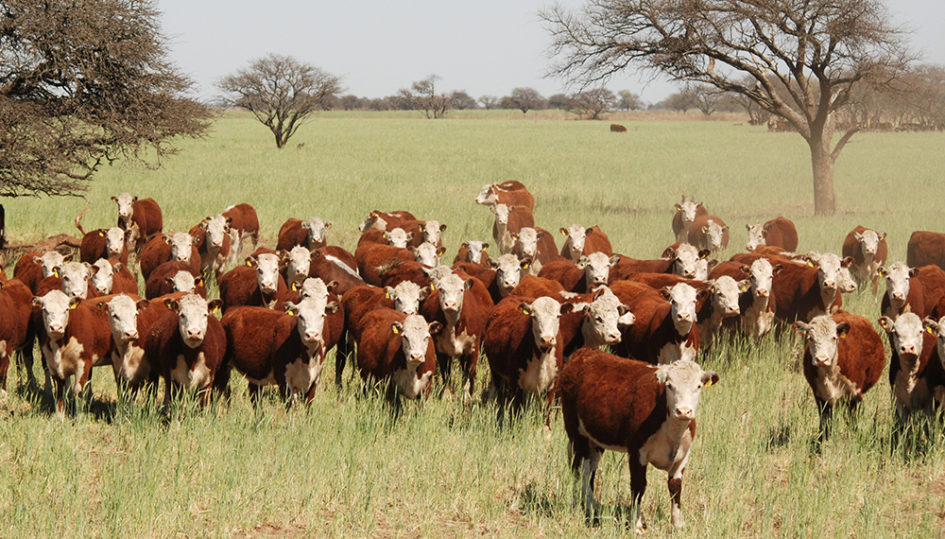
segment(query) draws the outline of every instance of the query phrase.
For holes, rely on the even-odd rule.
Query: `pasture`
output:
[[[603,512],[600,527],[587,527],[570,472],[560,413],[547,440],[537,402],[512,424],[497,425],[495,403],[488,400],[488,364],[483,359],[471,406],[438,391],[423,403],[408,403],[398,418],[377,395],[362,396],[357,376],[338,389],[329,366],[311,407],[285,408],[274,392],[254,411],[238,374],[231,381],[233,401],[202,410],[184,401],[163,417],[156,407],[117,402],[111,370],[102,367],[93,374],[93,401],[86,412],[61,422],[52,415],[50,403],[26,390],[12,366],[8,397],[0,406],[0,535],[375,536],[623,536],[630,495],[626,455],[606,452],[598,475]],[[259,213],[264,245],[271,245],[285,218],[317,216],[334,221],[328,241],[353,250],[359,223],[370,209],[402,209],[446,223],[447,262],[463,239],[491,240],[491,212],[472,201],[483,184],[517,178],[536,195],[535,223],[551,231],[572,223],[599,224],[609,235],[616,251],[640,258],[656,258],[674,239],[669,226],[674,204],[683,193],[693,195],[732,227],[732,241],[722,260],[744,248],[744,226],[782,214],[797,223],[801,250],[839,251],[845,234],[859,223],[888,233],[890,260],[903,260],[908,233],[917,229],[944,231],[941,206],[945,168],[944,133],[858,134],[845,149],[836,167],[837,216],[813,218],[809,153],[800,136],[731,123],[626,121],[628,133],[609,133],[608,122],[463,117],[428,122],[413,116],[327,113],[302,128],[283,150],[276,150],[267,130],[246,114],[229,113],[218,120],[207,139],[181,142],[181,151],[156,170],[121,162],[102,168],[86,198],[92,209],[83,221],[85,229],[114,225],[116,210],[109,197],[124,191],[155,198],[163,208],[166,230],[183,230],[236,202],[251,202]],[[683,511],[688,524],[680,536],[939,536],[945,528],[945,429],[940,417],[927,426],[920,420],[896,438],[891,395],[886,375],[865,398],[858,418],[839,418],[830,440],[815,444],[818,420],[812,395],[800,371],[800,340],[769,337],[716,347],[700,361],[720,374],[721,382],[704,393],[683,491]],[[85,199],[20,199],[5,201],[8,239],[21,242],[63,232],[77,235],[72,222]],[[651,469],[643,509],[651,536],[672,533],[665,473]],[[879,299],[862,291],[843,298],[846,309],[874,320],[879,317]]]

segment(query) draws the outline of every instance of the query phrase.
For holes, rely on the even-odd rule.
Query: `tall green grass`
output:
[[[311,407],[285,408],[274,392],[253,410],[241,379],[234,376],[232,401],[202,410],[186,401],[164,415],[154,405],[118,403],[110,369],[94,373],[93,401],[86,411],[60,421],[50,414],[49,401],[28,391],[11,367],[10,393],[0,410],[0,536],[112,535],[623,536],[630,497],[626,456],[607,452],[599,474],[603,517],[598,528],[587,527],[575,494],[559,415],[547,440],[539,405],[529,406],[518,420],[500,425],[487,394],[488,365],[482,360],[474,402],[467,408],[449,391],[418,403],[407,403],[397,417],[377,395],[362,396],[357,378],[336,389],[330,367]],[[499,118],[428,120],[359,113],[325,115],[303,128],[284,150],[276,150],[265,129],[245,114],[225,114],[205,140],[181,142],[181,152],[155,171],[128,162],[102,168],[86,199],[16,199],[6,202],[8,235],[16,242],[74,230],[71,219],[88,202],[86,229],[113,224],[116,211],[108,196],[125,191],[156,198],[164,210],[166,230],[184,229],[236,202],[251,202],[259,213],[265,242],[273,243],[278,226],[288,217],[320,216],[335,221],[329,240],[353,249],[360,220],[372,209],[405,209],[449,224],[444,237],[451,258],[461,239],[490,239],[491,214],[472,202],[482,184],[511,179],[523,180],[536,196],[536,221],[549,231],[575,222],[601,225],[619,252],[654,258],[671,242],[671,207],[683,193],[694,195],[732,226],[732,244],[723,258],[743,248],[743,225],[782,214],[797,222],[802,249],[839,251],[844,235],[857,223],[887,231],[892,259],[903,259],[907,236],[914,229],[942,230],[940,204],[945,157],[944,134],[865,134],[854,138],[837,164],[838,215],[813,218],[808,152],[799,136],[721,122],[628,122],[628,134],[609,133],[607,123]],[[721,383],[704,392],[697,436],[684,482],[683,507],[688,524],[682,536],[939,536],[945,524],[945,443],[941,419],[898,436],[886,377],[867,395],[857,417],[838,419],[832,438],[818,446],[816,408],[800,369],[800,344],[787,337],[719,344],[701,361],[721,374]],[[643,510],[651,531],[660,536],[671,532],[665,474],[651,469]],[[844,298],[846,309],[876,319],[879,301],[866,292]]]

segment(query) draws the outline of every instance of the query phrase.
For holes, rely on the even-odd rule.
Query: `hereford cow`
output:
[[[916,231],[911,234],[907,244],[907,254],[906,263],[911,267],[918,267],[928,265],[935,265],[945,270],[945,234],[941,233],[926,231]]]
[[[127,263],[128,253],[126,242],[126,231],[116,227],[105,229],[97,229],[84,234],[81,241],[79,250],[81,262],[93,263],[100,259],[117,258],[123,263]]]
[[[326,317],[338,311],[339,304],[326,298],[311,297],[304,299],[297,304],[288,302],[285,313],[259,307],[240,307],[228,311],[221,320],[227,339],[226,366],[235,368],[248,379],[250,398],[256,405],[260,387],[269,384],[277,385],[281,394],[292,403],[297,392],[305,395],[306,401],[310,405],[320,379],[325,358],[328,350],[334,343],[326,330]]]
[[[298,245],[302,245],[310,249],[314,249],[326,246],[326,231],[332,227],[332,221],[324,221],[320,218],[314,217],[304,221],[299,219],[290,218],[281,226],[279,231],[276,249],[287,251]]]
[[[192,265],[181,262],[170,261],[164,263],[153,271],[145,284],[145,298],[154,299],[164,295],[176,292],[185,292],[196,293],[205,298],[207,294],[205,283],[201,275],[193,271]]]
[[[493,231],[493,237],[501,255],[512,252],[515,242],[514,235],[518,233],[522,228],[535,226],[534,217],[531,210],[525,207],[502,204],[497,204],[491,208],[494,214]]]
[[[945,271],[934,265],[929,265],[918,268],[911,268],[901,262],[897,262],[889,266],[879,269],[879,274],[886,278],[886,292],[882,298],[881,307],[882,315],[895,319],[904,312],[914,312],[921,319],[931,314],[934,307],[945,294]]]
[[[480,265],[484,267],[488,267],[490,258],[486,250],[489,246],[487,242],[469,240],[463,242],[453,261],[454,265],[458,263],[468,263]]]
[[[392,379],[391,389],[395,387],[407,398],[417,399],[429,390],[436,367],[435,347],[432,338],[442,329],[439,322],[428,322],[420,315],[408,315],[392,309],[381,308],[370,312],[362,318],[359,333],[357,363],[364,381]],[[392,391],[388,397],[394,398]]]
[[[382,212],[378,210],[372,210],[367,217],[359,226],[359,232],[365,232],[372,229],[384,231],[399,226],[406,221],[416,220],[416,217],[411,213],[403,210],[390,212]]]
[[[696,203],[694,199],[687,201],[684,194],[681,203],[675,204],[675,212],[672,221],[672,230],[677,242],[686,243],[690,242],[689,235],[692,225],[698,215],[707,215],[708,213],[702,202]]]
[[[608,237],[597,225],[587,228],[577,224],[574,224],[567,228],[561,228],[560,231],[566,238],[559,255],[576,263],[580,260],[582,256],[586,256],[596,252],[601,252],[609,256],[614,254]]]
[[[746,225],[749,238],[745,248],[749,251],[752,251],[759,246],[766,245],[780,247],[787,251],[797,251],[798,239],[796,228],[793,222],[785,218],[779,216],[762,224],[750,225]]]
[[[33,295],[27,286],[16,278],[0,283],[0,399],[6,399],[6,378],[10,363],[10,359],[14,352],[21,351],[22,353],[30,385],[36,384],[32,370],[32,352],[33,340],[31,322],[32,301]],[[23,350],[28,345],[30,350]]]
[[[446,249],[442,246],[438,247],[434,244],[429,242],[424,242],[415,247],[412,246],[408,249],[415,255],[415,261],[419,262],[424,265],[430,267],[435,267],[440,265],[440,260]]]
[[[125,264],[121,263],[115,258],[110,259],[99,259],[92,265],[90,281],[90,285],[95,291],[95,295],[100,296],[125,293],[138,294],[138,283]]]
[[[690,243],[700,249],[707,249],[714,253],[726,249],[729,242],[729,228],[722,219],[716,216],[708,215],[698,215],[694,221],[690,229],[689,236]]]
[[[141,250],[150,236],[162,232],[163,228],[163,220],[161,208],[153,198],[147,198],[139,200],[137,196],[133,196],[128,193],[123,193],[116,197],[112,195],[111,199],[118,205],[118,216],[117,227],[127,231],[131,230],[136,242],[135,247],[136,252]]]
[[[560,258],[552,234],[541,228],[523,227],[518,233],[513,235],[514,243],[512,253],[522,260],[529,258],[533,261],[528,271],[533,275],[538,275],[543,265]]]
[[[140,264],[141,274],[145,282],[156,268],[167,261],[178,261],[190,264],[194,271],[199,273],[201,269],[201,259],[197,248],[193,243],[193,237],[189,234],[180,232],[169,234],[159,234],[149,240],[141,251],[138,260]]]
[[[520,206],[532,212],[534,209],[534,197],[521,182],[512,180],[497,184],[484,185],[476,199],[477,204],[493,207],[497,205],[502,204],[509,206]]]
[[[358,272],[366,282],[377,286],[383,283],[383,275],[391,269],[402,264],[415,261],[415,255],[408,249],[396,246],[371,243],[362,243],[356,250],[355,255],[358,265]]]
[[[774,276],[772,290],[776,303],[775,317],[784,322],[790,324],[796,320],[809,321],[816,316],[834,312],[842,306],[842,296],[839,286],[842,267],[848,267],[852,262],[851,258],[840,259],[836,254],[828,253],[823,255],[816,261],[809,259],[807,266],[787,259],[780,259],[782,270]]]
[[[861,286],[869,281],[872,285],[872,292],[876,293],[880,276],[879,269],[886,261],[887,255],[886,232],[879,233],[874,230],[858,225],[845,237],[842,248],[842,257],[852,257],[854,261],[850,269],[853,277]]]
[[[143,343],[152,326],[164,312],[165,307],[155,305],[146,300],[141,300],[135,295],[120,294],[97,298],[97,306],[106,312],[113,345],[110,352],[110,359],[119,393],[126,389],[131,391],[132,398],[140,388],[151,383],[154,392],[159,379],[159,373],[151,357],[146,356]]]
[[[683,526],[681,506],[682,478],[696,431],[696,414],[702,388],[719,382],[718,373],[704,370],[693,361],[679,361],[666,365],[654,366],[645,362],[616,357],[598,350],[582,349],[573,355],[561,372],[560,389],[562,412],[572,458],[571,467],[574,474],[582,473],[582,494],[587,514],[593,517],[597,511],[594,487],[596,472],[605,449],[629,453],[632,505],[637,516],[630,516],[639,532],[645,527],[639,514],[646,485],[646,469],[649,464],[668,472],[672,524],[677,527]]]
[[[606,285],[610,280],[610,269],[620,260],[617,255],[609,256],[602,252],[596,252],[582,257],[577,265],[568,260],[562,259],[555,260],[543,266],[539,276],[557,281],[568,291],[580,293],[587,293],[600,286]]]
[[[794,330],[805,338],[803,365],[804,375],[811,388],[820,413],[820,430],[823,437],[829,436],[829,424],[835,404],[842,404],[855,409],[861,401],[863,395],[880,379],[885,363],[885,354],[882,340],[867,319],[842,311],[829,315],[815,316],[808,324],[798,320],[794,324]]]
[[[905,312],[894,320],[885,316],[879,319],[880,326],[886,331],[889,338],[891,352],[889,378],[896,404],[897,413],[902,420],[916,410],[928,410],[932,408],[936,392],[941,393],[940,387],[945,386],[945,373],[941,361],[931,361],[937,349],[937,341],[935,332],[926,330],[921,319],[915,313]]]
[[[282,275],[287,284],[290,288],[296,289],[310,276],[311,270],[311,263],[312,253],[308,248],[300,245],[295,245],[290,251],[282,253],[282,260],[281,264],[284,268]]]
[[[525,275],[520,281],[518,285],[509,293],[511,295],[534,299],[539,297],[546,296],[563,299],[563,294],[569,293],[558,280],[537,276],[529,275]]]
[[[191,228],[189,232],[197,249],[200,259],[201,271],[208,279],[212,276],[217,282],[222,274],[224,266],[229,262],[236,260],[235,253],[231,239],[229,226],[225,218],[221,214],[214,217],[207,217],[197,225]]]
[[[937,371],[941,368],[941,375],[938,379],[940,383],[936,383],[934,374],[929,390],[936,404],[941,408],[945,409],[945,315],[934,318],[925,318],[924,325],[927,331],[936,337],[936,350],[930,361],[938,362],[938,366],[933,367],[931,374]],[[941,308],[937,312],[942,312]]]
[[[610,270],[610,283],[626,279],[636,273],[671,273],[690,279],[706,280],[709,269],[715,265],[714,261],[710,262],[707,258],[710,253],[707,249],[699,250],[687,243],[673,244],[665,249],[660,259],[648,260],[638,260],[620,255]]]
[[[518,284],[527,271],[531,263],[530,259],[526,260],[519,260],[514,254],[509,253],[501,255],[498,259],[493,259],[491,262],[496,271],[496,275],[489,289],[490,294],[494,302],[497,303],[511,292]]]
[[[333,281],[337,283],[336,293],[343,294],[355,286],[365,284],[357,271],[357,264],[350,264],[328,251],[327,248],[313,250],[310,260],[309,276],[318,277],[327,283]]]
[[[709,277],[718,278],[724,275],[739,279],[746,275],[749,277],[749,293],[741,295],[739,305],[741,316],[738,322],[741,332],[756,337],[761,337],[770,331],[774,317],[775,307],[775,300],[772,294],[773,276],[782,270],[782,264],[772,265],[768,258],[758,258],[752,262],[750,266],[732,261],[725,262],[714,268]]]
[[[707,290],[697,290],[688,284],[682,283],[645,293],[626,293],[627,288],[619,283],[613,283],[611,287],[613,291],[635,316],[635,323],[623,331],[621,342],[615,346],[615,353],[624,357],[637,359],[655,364],[665,364],[680,360],[695,360],[700,343],[697,322],[696,303],[707,296]]]
[[[624,126],[620,124],[610,124],[610,131],[613,132],[626,132],[627,128]]]
[[[72,255],[64,255],[57,251],[53,250],[41,254],[37,252],[29,252],[21,256],[14,267],[14,278],[18,279],[26,285],[35,293],[38,285],[42,280],[50,276],[57,276],[63,264],[72,260]]]
[[[246,265],[238,266],[226,273],[221,278],[219,288],[224,312],[235,306],[257,306],[273,308],[278,301],[288,293],[288,288],[280,273],[280,256],[273,254],[261,254],[247,259]]]
[[[242,252],[242,244],[244,240],[250,239],[254,250],[257,248],[259,236],[259,223],[257,214],[253,206],[247,203],[240,203],[227,207],[221,215],[225,218],[229,229],[231,248],[233,255],[232,259],[236,261]]]

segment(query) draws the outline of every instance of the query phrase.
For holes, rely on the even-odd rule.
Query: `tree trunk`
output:
[[[811,153],[814,191],[815,215],[833,215],[836,210],[833,173],[834,169],[834,161],[829,148],[829,141],[824,141],[819,137],[813,136],[809,142]]]

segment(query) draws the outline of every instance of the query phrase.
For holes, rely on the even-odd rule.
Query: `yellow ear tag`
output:
[[[385,297],[386,299],[390,299],[390,293],[386,291],[385,292]]]
[[[214,306],[214,307],[210,309],[210,312],[215,314],[216,313],[220,312],[220,310],[221,310],[219,306]]]
[[[840,334],[840,338],[846,338],[848,332],[845,331]]]
[[[58,269],[54,269],[53,272],[53,276],[57,278],[61,277]]]
[[[295,316],[296,314],[293,310],[289,310],[285,312],[290,316]]]
[[[932,328],[927,326],[926,329],[926,330],[930,335],[934,335]]]
[[[423,226],[421,225],[422,226],[418,226],[418,229],[421,233],[423,230]]]
[[[298,289],[297,283],[293,281],[291,285],[292,292],[293,291],[297,291]]]
[[[560,230],[561,234],[566,237],[568,235],[567,231],[563,230]]]
[[[100,230],[99,231],[98,233],[100,237],[104,237],[105,235],[104,231]]]
[[[522,313],[526,315],[526,316],[530,316],[530,311],[526,309],[522,309]]]
[[[523,265],[522,268],[523,269],[527,270],[529,266],[530,265],[526,263],[526,264]]]
[[[252,265],[251,261],[247,260],[246,263],[247,266],[251,267]]]
[[[399,334],[399,331],[397,327],[396,326],[392,326],[393,333],[395,334]]]
[[[75,309],[78,304],[79,303],[71,303],[69,308],[71,309],[69,310]]]
[[[431,291],[435,291],[436,290],[435,285],[434,283],[431,283],[430,286]]]
[[[701,230],[703,234],[707,232],[707,227],[705,226],[703,226]]]
[[[710,378],[704,385],[704,387],[708,387],[714,384],[713,383],[713,382]]]
[[[814,265],[813,261],[809,260],[807,262],[808,266],[813,267],[814,267]]]

